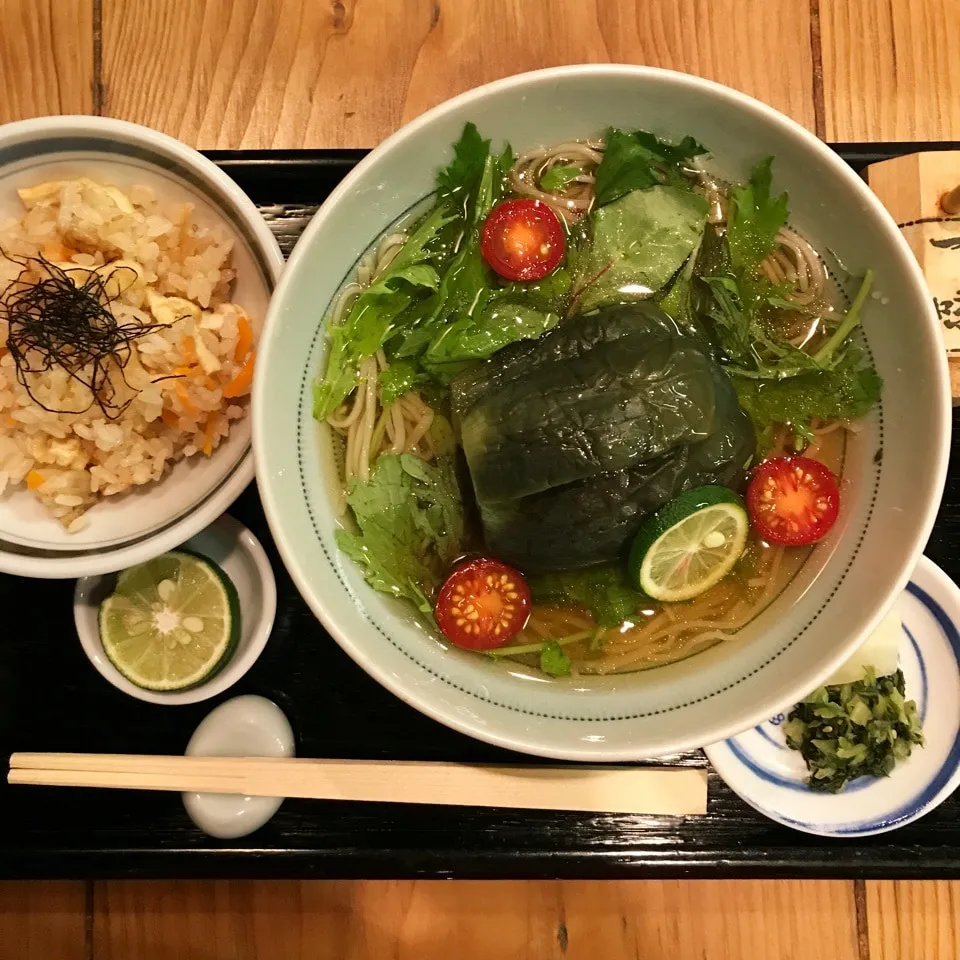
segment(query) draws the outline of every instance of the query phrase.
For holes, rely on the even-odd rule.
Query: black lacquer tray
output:
[[[711,772],[706,817],[672,818],[288,800],[267,827],[235,843],[211,840],[191,825],[176,794],[0,786],[0,877],[591,877],[696,876],[700,877],[960,877],[960,795],[909,827],[868,840],[824,841],[772,824],[744,804]],[[459,735],[417,713],[377,685],[352,663],[312,616],[280,564],[254,486],[230,510],[259,536],[271,554],[278,582],[279,606],[274,634],[261,660],[237,686],[219,699],[185,707],[159,707],[127,697],[104,681],[87,661],[76,638],[72,618],[72,583],[0,577],[0,757],[14,750],[161,753],[181,753],[198,721],[220,700],[245,692],[274,698],[288,714],[298,737],[298,753],[302,756],[512,762],[520,758]],[[288,254],[318,204],[363,155],[363,151],[219,152],[210,155],[252,196]],[[943,504],[926,553],[955,578],[960,578],[960,461],[953,456]],[[960,148],[960,144],[835,144],[835,149],[854,167],[916,150]],[[707,766],[702,753],[668,758],[670,765]]]

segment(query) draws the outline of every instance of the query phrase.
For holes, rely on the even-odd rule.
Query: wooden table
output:
[[[960,137],[960,21],[955,0],[0,0],[0,121],[53,113],[94,113],[148,123],[200,148],[369,147],[427,108],[462,90],[512,73],[563,63],[616,61],[648,64],[695,73],[730,85],[765,100],[830,141],[943,139]]]
[[[511,73],[562,63],[620,61],[680,69],[723,82],[765,100],[825,138],[834,141],[960,139],[960,0],[0,0],[0,122],[53,113],[87,113],[124,118],[157,127],[199,148],[369,147],[411,118],[457,92]],[[960,956],[960,887],[948,883],[692,882],[641,881],[625,883],[131,883],[0,885],[0,960],[218,957],[416,958],[581,958],[804,958],[808,960],[945,960]]]

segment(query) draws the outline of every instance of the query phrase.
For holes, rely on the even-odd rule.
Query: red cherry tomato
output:
[[[502,202],[492,209],[483,225],[481,240],[483,257],[492,269],[502,277],[512,281],[535,281],[544,278],[558,266],[565,252],[565,237],[563,225],[555,212],[541,201],[530,199],[514,199]]]
[[[837,480],[833,473],[818,461],[804,457],[776,457],[759,464],[754,470],[746,495],[749,516],[754,529],[767,542],[785,545],[808,545],[822,539],[836,522],[839,509],[839,490]]]
[[[473,650],[488,650],[504,645],[525,626],[530,610],[531,599],[529,590],[521,574],[512,568],[496,560],[481,558],[468,561],[457,567],[442,586],[435,608],[435,617],[442,632],[454,645]]]

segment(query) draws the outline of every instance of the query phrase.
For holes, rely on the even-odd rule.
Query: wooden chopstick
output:
[[[560,767],[481,766],[446,763],[285,758],[249,758],[33,753],[12,754],[7,782],[14,784],[156,790],[345,800],[672,815],[692,815],[706,813],[706,771],[686,768],[566,766]]]

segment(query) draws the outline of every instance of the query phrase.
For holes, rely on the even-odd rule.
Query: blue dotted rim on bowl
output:
[[[960,590],[937,566],[922,557],[896,607],[902,626],[900,666],[905,676],[907,698],[916,700],[927,742],[887,778],[864,777],[852,782],[836,795],[813,792],[804,783],[807,771],[799,753],[787,747],[781,728],[790,709],[739,735],[704,749],[719,776],[746,802],[771,819],[801,831],[823,836],[844,837],[866,836],[890,831],[920,818],[944,801],[960,783]]]

